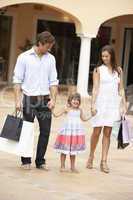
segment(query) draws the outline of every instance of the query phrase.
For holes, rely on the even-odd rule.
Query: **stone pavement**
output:
[[[51,135],[46,157],[50,168],[49,172],[39,170],[34,168],[34,161],[31,171],[25,171],[20,168],[19,160],[16,156],[0,152],[0,200],[68,200],[133,200],[133,149],[132,145],[128,147],[124,150],[117,150],[116,146],[117,146],[116,140],[113,137],[112,139],[109,158],[109,165],[111,169],[110,174],[106,174],[102,173],[99,169],[100,159],[101,141],[100,141],[96,152],[94,165],[94,169],[88,171],[85,167],[87,158],[89,151],[89,145],[90,137],[92,130],[88,121],[84,123],[87,131],[86,133],[87,149],[85,153],[78,156],[77,159],[77,166],[80,172],[79,174],[63,173],[59,173],[59,155],[54,152],[53,146],[58,129],[63,118],[53,118],[52,125]],[[13,112],[13,96],[11,91],[9,91],[4,94],[4,101],[1,97],[0,102],[0,117],[1,121],[0,125],[1,127],[5,114]],[[66,97],[62,95],[57,99],[57,110],[61,107],[65,101]],[[35,123],[35,140],[37,140],[38,129],[38,125],[39,124]],[[87,111],[87,106],[89,109],[89,101],[86,99],[83,106]],[[69,159],[67,159],[67,167],[69,167]],[[35,149],[36,147],[36,141],[35,143]],[[6,106],[3,105],[6,103]]]

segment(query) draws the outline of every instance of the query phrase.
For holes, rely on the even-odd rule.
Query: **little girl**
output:
[[[71,169],[70,167],[71,172],[79,173],[75,167],[75,159],[77,154],[84,151],[85,149],[85,132],[82,124],[81,121],[86,121],[90,119],[84,118],[82,109],[79,107],[81,103],[81,98],[80,94],[76,93],[74,94],[69,96],[68,100],[67,104],[68,102],[67,108],[64,108],[61,112],[56,114],[53,111],[53,115],[56,117],[58,117],[64,114],[67,114],[66,120],[63,124],[57,137],[56,140],[54,147],[57,151],[57,152],[61,153],[60,158],[61,162],[61,166],[60,170],[61,172],[65,172],[66,171],[65,166],[66,155],[70,155],[70,157]]]

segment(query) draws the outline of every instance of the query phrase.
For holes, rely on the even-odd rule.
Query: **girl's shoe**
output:
[[[106,161],[101,161],[100,167],[101,171],[105,173],[109,173],[110,171]]]
[[[87,162],[86,168],[91,169],[93,168],[93,161],[94,157],[89,157],[88,161]]]

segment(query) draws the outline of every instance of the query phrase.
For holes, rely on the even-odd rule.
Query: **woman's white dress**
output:
[[[98,94],[95,105],[97,110],[97,114],[91,119],[92,126],[95,127],[107,126],[112,127],[115,121],[120,120],[120,104],[121,98],[119,95],[118,86],[120,82],[120,79],[117,72],[112,72],[114,73],[109,72],[108,68],[106,65],[102,65],[99,67],[100,75],[100,84]]]

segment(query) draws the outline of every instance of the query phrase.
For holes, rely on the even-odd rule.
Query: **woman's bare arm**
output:
[[[120,79],[119,90],[119,94],[122,98],[122,99],[121,103],[124,110],[123,110],[125,114],[127,110],[127,105],[126,101],[125,92],[123,81],[123,72],[121,67],[119,67],[118,70],[120,74]]]
[[[96,114],[95,111],[96,113],[95,104],[99,89],[100,75],[100,73],[98,68],[96,68],[95,70],[94,68],[93,75],[93,84],[92,95],[91,102],[91,106],[92,116],[94,114],[95,115]]]
[[[87,116],[85,117],[82,109],[80,107],[80,117],[82,121],[87,121],[93,117],[91,116]],[[95,113],[96,115],[96,112]],[[94,115],[93,114],[93,116],[94,116]]]

